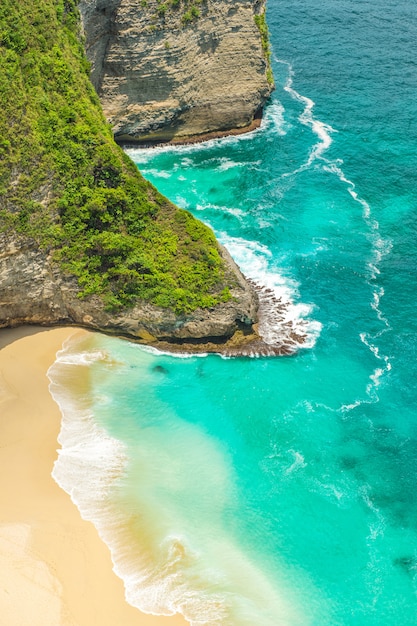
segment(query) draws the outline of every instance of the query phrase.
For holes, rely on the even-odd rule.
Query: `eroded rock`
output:
[[[99,95],[105,115],[112,126],[117,140],[123,142],[177,142],[238,129],[250,129],[258,124],[262,108],[272,89],[271,79],[259,29],[255,22],[255,15],[263,14],[265,5],[263,0],[168,0],[163,2],[154,0],[83,0],[79,3],[85,34],[87,55],[92,65],[92,81]]]

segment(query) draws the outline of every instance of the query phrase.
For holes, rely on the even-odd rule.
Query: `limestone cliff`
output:
[[[85,34],[87,55],[92,65],[92,81],[99,95],[105,114],[113,129],[117,141],[132,142],[180,141],[236,129],[247,129],[254,126],[273,87],[272,75],[269,68],[267,34],[264,16],[265,0],[81,0],[79,4]]]

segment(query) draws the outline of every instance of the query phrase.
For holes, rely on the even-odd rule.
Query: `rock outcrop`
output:
[[[272,291],[245,279],[225,248],[219,247],[227,269],[227,280],[232,286],[232,300],[209,309],[199,309],[188,314],[179,315],[169,310],[157,307],[147,302],[139,302],[134,306],[117,314],[108,312],[100,298],[94,296],[80,300],[77,280],[62,273],[49,254],[41,252],[36,244],[25,238],[0,233],[0,329],[26,325],[52,326],[57,325],[72,325],[121,337],[171,352],[206,353],[220,353],[226,356],[266,356],[289,355],[297,351],[307,338],[305,332],[286,319],[288,303],[282,302],[274,296]]]
[[[63,324],[74,325],[126,337],[144,343],[158,345],[161,341],[167,346],[187,346],[198,351],[198,344],[212,344],[205,347],[211,351],[219,351],[218,344],[225,343],[239,330],[244,336],[252,333],[252,325],[257,319],[258,300],[254,288],[245,279],[225,249],[220,248],[227,270],[227,279],[231,287],[232,300],[209,309],[200,309],[188,314],[179,315],[169,310],[157,307],[147,302],[139,302],[134,306],[119,313],[108,313],[101,298],[93,296],[83,299],[79,299],[79,288],[76,280],[62,273],[49,255],[41,251],[37,245],[26,238],[8,234],[0,234],[0,328],[29,324],[46,325]]]
[[[251,129],[258,124],[263,106],[273,87],[272,75],[269,69],[266,35],[261,26],[264,22],[265,0],[81,0],[79,4],[84,28],[87,55],[92,65],[92,81],[99,95],[104,112],[119,142],[179,142],[237,130]]]

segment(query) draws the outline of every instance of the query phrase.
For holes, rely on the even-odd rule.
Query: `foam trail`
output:
[[[292,473],[297,470],[305,468],[307,464],[306,464],[304,456],[299,452],[292,449],[288,451],[293,455],[294,460],[292,464],[285,470],[285,475],[288,475]]]
[[[307,169],[318,159],[322,159],[324,154],[328,149],[332,143],[331,133],[338,132],[329,125],[316,119],[313,114],[313,109],[315,105],[314,101],[309,98],[298,93],[293,87],[293,79],[294,73],[292,67],[288,62],[275,58],[276,62],[287,66],[288,70],[288,77],[284,89],[292,98],[304,105],[304,109],[299,117],[299,121],[305,126],[310,127],[314,134],[318,137],[319,141],[311,148],[309,156],[306,162],[294,171],[289,173],[283,174],[283,177],[292,176],[297,174]]]
[[[360,339],[377,360],[381,361],[381,367],[376,367],[369,377],[370,381],[366,388],[367,400],[364,402],[375,402],[379,399],[376,391],[381,383],[382,377],[393,369],[389,356],[381,355],[375,341],[391,328],[388,319],[384,316],[381,306],[381,301],[384,295],[383,287],[375,284],[381,272],[379,267],[382,259],[390,253],[392,246],[391,241],[381,236],[379,222],[373,217],[370,205],[357,193],[354,182],[348,179],[341,168],[343,163],[341,159],[331,161],[324,156],[332,142],[331,133],[338,132],[330,126],[314,118],[313,112],[314,102],[310,99],[298,93],[293,86],[294,72],[289,62],[275,58],[275,62],[288,66],[288,76],[284,89],[291,97],[304,105],[304,109],[298,120],[303,124],[310,127],[320,140],[311,149],[308,160],[293,172],[285,174],[283,176],[292,176],[307,169],[317,160],[321,160],[323,170],[336,176],[345,185],[350,196],[361,206],[362,216],[367,228],[367,236],[371,246],[371,256],[367,263],[368,283],[372,289],[372,300],[369,305],[375,313],[379,321],[383,324],[383,328],[373,335],[365,332],[360,334]],[[343,412],[350,411],[363,402],[356,401],[339,408]]]
[[[389,254],[392,248],[392,241],[381,238],[379,222],[373,217],[370,205],[358,195],[355,189],[355,184],[345,176],[338,163],[329,163],[323,168],[330,173],[337,175],[340,181],[347,185],[347,189],[352,198],[362,207],[362,217],[368,229],[368,239],[372,247],[371,254],[367,267],[369,277],[368,282],[372,289],[372,299],[370,306],[383,326],[376,334],[364,332],[360,334],[361,341],[384,366],[376,367],[370,376],[370,382],[367,386],[366,393],[371,402],[375,402],[379,400],[376,390],[380,386],[382,377],[393,369],[388,355],[381,355],[375,341],[385,333],[391,329],[388,319],[384,316],[381,306],[381,301],[384,295],[384,288],[375,283],[380,273],[379,266],[383,258]]]
[[[383,540],[387,526],[387,522],[381,511],[372,500],[371,495],[371,488],[369,484],[364,484],[359,490],[359,494],[363,502],[370,512],[373,519],[369,527],[369,533],[367,537],[367,544],[369,555],[368,557],[367,570],[365,577],[366,586],[368,587],[373,598],[374,605],[383,592],[383,587],[375,574],[379,571],[380,553],[378,546],[378,541]]]
[[[145,177],[149,175],[158,178],[162,178],[167,179],[171,177],[173,173],[162,170],[160,170],[153,168],[144,169],[146,168],[142,169],[141,168],[141,172]]]
[[[263,131],[272,130],[277,134],[281,136],[285,136],[289,128],[289,124],[285,121],[284,114],[285,110],[281,103],[277,102],[273,102],[267,107],[263,118],[261,127]]]
[[[242,221],[245,216],[244,210],[237,208],[232,208],[227,206],[210,203],[205,203],[203,204],[197,203],[195,207],[195,211],[219,211],[224,214],[228,214],[236,218],[241,221]]]

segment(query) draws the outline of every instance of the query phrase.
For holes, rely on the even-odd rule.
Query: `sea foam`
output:
[[[314,309],[313,305],[299,302],[298,283],[292,278],[285,275],[283,271],[274,264],[272,252],[267,246],[258,242],[246,240],[238,237],[232,237],[224,233],[218,233],[218,238],[228,250],[244,274],[260,288],[258,292],[264,312],[259,324],[259,332],[264,341],[268,344],[273,345],[279,344],[289,333],[293,332],[303,338],[303,342],[297,342],[297,347],[312,348],[316,342],[321,330],[321,323],[311,318]],[[269,307],[268,300],[272,293],[274,302]],[[274,304],[279,303],[278,309]]]
[[[58,354],[56,362],[49,370],[50,389],[62,412],[62,424],[59,440],[61,449],[53,470],[53,478],[69,494],[84,518],[93,522],[100,536],[110,548],[115,572],[124,581],[127,601],[144,612],[163,615],[182,613],[193,626],[253,625],[276,626],[277,620],[289,626],[304,626],[306,618],[301,616],[291,592],[284,580],[277,586],[222,524],[224,511],[233,501],[233,472],[220,446],[196,426],[175,421],[177,425],[168,438],[159,431],[157,420],[141,427],[136,404],[134,410],[136,427],[124,441],[110,434],[101,424],[107,411],[109,416],[117,412],[119,427],[130,429],[131,411],[121,398],[125,387],[133,384],[138,375],[147,383],[147,363],[153,358],[135,345],[131,347],[117,339],[97,337],[86,344],[69,345]],[[191,500],[184,510],[175,503],[178,496]],[[120,353],[128,349],[130,363],[124,363]],[[169,412],[164,408],[164,416],[169,419]],[[101,343],[99,350],[91,343]]]
[[[384,289],[376,283],[380,273],[380,262],[391,252],[392,244],[390,240],[381,236],[379,221],[373,216],[371,207],[368,202],[359,195],[354,182],[347,178],[341,167],[343,163],[342,159],[329,160],[325,155],[332,143],[331,135],[337,131],[329,125],[315,118],[313,111],[315,103],[309,98],[298,93],[293,87],[294,72],[290,63],[275,57],[274,61],[287,67],[288,74],[284,89],[293,99],[304,105],[304,109],[298,118],[301,124],[310,127],[319,140],[310,150],[308,160],[294,171],[284,174],[283,177],[294,176],[312,167],[316,161],[320,162],[323,170],[336,176],[345,186],[347,191],[356,203],[361,207],[362,217],[367,229],[367,236],[371,246],[371,252],[370,257],[367,261],[368,283],[372,291],[372,299],[369,306],[375,311],[378,320],[384,325],[379,331],[372,335],[367,332],[360,333],[360,338],[362,342],[378,360],[384,363],[383,367],[377,366],[369,376],[370,383],[366,386],[367,401],[373,402],[378,401],[377,389],[381,384],[383,376],[389,373],[393,367],[389,355],[381,355],[376,342],[384,333],[391,329],[389,322],[381,308],[381,300],[384,295]],[[340,409],[344,412],[358,406],[361,402],[354,401],[348,405],[343,405]]]
[[[295,90],[293,85],[294,73],[290,63],[275,57],[275,62],[285,65],[288,71],[287,81],[284,86],[284,90],[295,100],[301,103],[305,107],[298,119],[302,125],[310,127],[313,133],[317,136],[318,140],[310,149],[309,157],[306,162],[293,171],[285,174],[282,176],[293,176],[309,168],[317,159],[321,159],[332,143],[331,133],[338,132],[329,125],[323,122],[314,117],[313,110],[315,105],[314,101]]]

